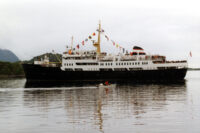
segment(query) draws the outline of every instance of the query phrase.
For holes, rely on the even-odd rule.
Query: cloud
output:
[[[191,62],[194,66],[200,66],[199,61],[200,55],[198,52],[200,49],[200,37],[199,39],[200,31],[200,15],[199,2],[195,0],[188,1],[184,0],[170,0],[166,1],[154,0],[142,0],[138,1],[124,0],[123,1],[105,0],[98,1],[94,0],[44,0],[20,0],[16,1],[8,0],[2,0],[0,3],[0,26],[2,27],[0,31],[0,47],[9,49],[16,53],[22,60],[31,58],[39,54],[52,51],[52,49],[61,53],[65,50],[65,46],[70,43],[70,39],[72,35],[74,36],[75,44],[82,41],[83,39],[96,30],[99,19],[102,19],[102,25],[108,35],[114,40],[122,45],[127,49],[131,49],[133,45],[139,45],[143,47],[151,53],[162,54],[166,55],[170,59],[187,58],[190,50],[194,53],[195,61]],[[116,50],[107,41],[103,41],[102,49],[108,52]]]

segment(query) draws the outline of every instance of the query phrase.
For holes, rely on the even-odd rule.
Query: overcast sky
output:
[[[168,59],[189,59],[189,65],[193,67],[200,67],[200,15],[199,0],[0,0],[0,48],[12,50],[21,60],[30,59],[37,55],[54,50],[60,53],[64,51],[66,46],[70,44],[70,39],[73,34],[74,38],[74,44],[79,43],[86,38],[97,29],[99,20],[102,22],[102,27],[110,38],[122,46],[131,51],[132,47],[136,45],[143,47],[148,53],[166,55]],[[102,38],[102,51],[112,52],[117,50],[111,43]],[[189,52],[192,51],[192,58],[189,58]]]

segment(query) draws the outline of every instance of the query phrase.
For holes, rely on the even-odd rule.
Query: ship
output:
[[[101,34],[103,30],[100,22],[97,31],[98,32],[96,41],[93,41],[94,50],[78,51],[69,46],[66,51],[62,55],[62,60],[58,63],[51,63],[47,56],[42,60],[35,60],[34,63],[29,64],[29,63],[22,64],[25,74],[27,81],[56,81],[71,82],[98,81],[102,82],[109,81],[132,81],[130,82],[139,81],[179,81],[184,80],[187,72],[188,66],[187,60],[182,60],[170,61],[166,60],[166,56],[159,55],[155,55],[147,54],[142,47],[138,46],[133,46],[132,51],[123,53],[113,54],[108,54],[105,52],[101,52]]]

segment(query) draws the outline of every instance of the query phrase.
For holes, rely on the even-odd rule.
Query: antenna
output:
[[[73,46],[73,41],[74,37],[72,35],[71,40],[71,51]]]

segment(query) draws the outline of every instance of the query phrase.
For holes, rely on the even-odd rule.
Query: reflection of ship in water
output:
[[[94,86],[104,83],[101,81],[77,81],[73,82],[57,81],[26,81],[25,86],[23,87],[28,88],[33,88],[50,87],[73,87],[71,86],[78,87],[76,86],[80,87],[89,86]],[[185,80],[175,81],[154,81],[156,80],[152,81],[133,81],[125,80],[127,81],[122,80],[120,81],[110,81],[108,82],[112,85],[111,86],[114,84],[125,84],[134,85],[138,84],[136,85],[151,84],[167,84],[165,85],[170,84],[184,84],[185,82]]]
[[[125,121],[123,124],[123,119],[131,117],[135,118],[134,124],[145,124],[140,121],[140,119],[143,115],[150,110],[162,111],[168,108],[167,104],[171,100],[176,99],[177,103],[184,103],[186,100],[186,86],[183,82],[183,84],[166,84],[144,85],[135,85],[119,84],[116,86],[109,88],[95,87],[97,86],[89,87],[86,86],[82,87],[73,87],[45,89],[40,89],[32,90],[31,88],[24,91],[24,105],[28,107],[30,106],[38,108],[42,111],[49,112],[52,108],[56,109],[58,106],[62,111],[61,105],[64,105],[65,116],[63,116],[67,121],[69,128],[78,126],[83,129],[86,125],[90,129],[97,129],[101,132],[104,132],[107,123],[109,123],[109,120],[112,120],[112,124],[120,123],[122,127],[126,125]]]
[[[185,83],[181,83],[179,84],[166,84],[138,85],[133,86],[129,85],[121,85],[117,90],[120,97],[119,99],[122,101],[126,101],[121,103],[124,107],[126,107],[122,113],[127,113],[126,109],[127,110],[132,110],[133,115],[137,118],[141,118],[141,114],[148,112],[148,110],[154,110],[161,111],[166,109],[169,101],[171,101],[175,99],[178,101],[182,102],[186,100],[186,87]]]
[[[73,82],[57,81],[26,81],[25,86],[23,87],[28,88],[37,88],[46,87],[44,88],[49,87],[72,87],[72,86],[77,87],[92,86],[97,86],[95,85],[99,84],[103,82],[95,81],[84,81],[86,82],[80,81]]]

